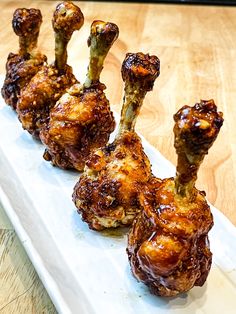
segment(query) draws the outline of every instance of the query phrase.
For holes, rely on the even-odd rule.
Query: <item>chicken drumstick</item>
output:
[[[14,31],[19,38],[19,50],[18,54],[10,53],[7,60],[6,67],[6,75],[4,84],[1,90],[2,95],[6,103],[14,109],[16,109],[17,102],[21,91],[29,82],[34,75],[39,71],[47,59],[46,56],[36,51],[37,42],[40,28],[42,21],[42,16],[40,10],[31,8],[32,9],[20,8],[13,13],[12,27]]]
[[[55,62],[48,66],[44,66],[32,79],[27,86],[22,92],[17,105],[17,111],[23,128],[37,138],[39,137],[39,132],[44,125],[48,122],[50,110],[65,91],[69,87],[76,82],[76,80],[72,72],[72,68],[66,64],[67,60],[67,45],[74,31],[78,30],[82,27],[84,20],[83,14],[77,6],[70,2],[63,2],[56,7],[52,22],[55,35]]]
[[[151,168],[150,163],[143,150],[141,140],[134,130],[135,123],[146,93],[152,90],[155,80],[159,75],[159,59],[155,56],[151,56],[140,53],[134,54],[128,53],[122,65],[122,77],[125,82],[125,94],[118,134],[113,143],[106,146],[93,152],[87,160],[85,170],[79,181],[74,188],[73,200],[84,221],[86,221],[91,229],[100,230],[107,228],[127,225],[131,224],[139,209],[137,202],[137,197],[140,183],[145,183],[149,178],[151,174]]]
[[[142,210],[135,220],[129,235],[127,250],[133,274],[139,280],[147,284],[153,293],[162,296],[173,296],[189,290],[194,286],[202,286],[207,278],[211,266],[212,256],[209,246],[208,233],[213,225],[213,218],[205,197],[205,193],[196,189],[195,184],[198,169],[204,157],[215,140],[223,123],[222,113],[218,112],[213,100],[199,102],[192,107],[185,106],[174,115],[175,124],[174,128],[175,140],[175,147],[178,155],[177,174],[175,178],[164,179],[163,181],[153,178],[146,186],[140,197]]]
[[[87,76],[85,82],[82,86],[78,84],[73,85],[59,100],[51,112],[48,126],[40,132],[41,141],[47,146],[44,157],[47,161],[51,161],[55,165],[65,169],[74,168],[81,172],[84,168],[85,162],[91,150],[105,145],[115,127],[115,121],[108,101],[104,93],[105,85],[100,83],[99,79],[103,66],[104,60],[110,48],[118,36],[119,31],[117,25],[108,22],[98,21],[94,21],[91,26],[91,30],[88,44],[90,47],[90,59]]]

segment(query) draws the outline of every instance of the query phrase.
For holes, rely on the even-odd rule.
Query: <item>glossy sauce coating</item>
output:
[[[76,83],[77,81],[72,72],[72,68],[66,64],[67,60],[67,45],[74,31],[80,29],[83,24],[84,18],[80,8],[70,2],[63,2],[56,7],[52,22],[55,35],[55,61],[53,64],[44,66],[32,79],[21,94],[17,106],[17,112],[23,128],[35,137],[39,139],[39,133],[41,129],[47,126],[50,111],[67,88]]]
[[[3,86],[1,90],[2,95],[7,105],[11,106],[15,111],[21,90],[26,86],[34,75],[40,70],[47,60],[46,56],[36,51],[37,42],[40,28],[42,21],[42,16],[40,10],[31,8],[32,9],[20,8],[15,11],[13,15],[12,25],[14,31],[19,38],[19,52],[16,54],[11,52],[8,56],[6,64],[6,74]]]
[[[50,111],[55,105],[57,101],[65,90],[77,81],[72,72],[72,68],[66,64],[63,74],[59,74],[59,72],[53,63],[53,65],[43,66],[39,72],[33,77],[27,86],[22,92],[17,105],[17,112],[23,128],[25,129],[36,138],[39,138],[39,134],[41,129],[47,126],[49,118]]]
[[[178,156],[177,174],[175,178],[161,180],[153,177],[141,192],[139,199],[142,210],[135,220],[129,235],[127,251],[134,276],[148,286],[153,293],[162,296],[174,296],[189,290],[194,286],[200,286],[204,284],[210,270],[212,259],[212,255],[209,248],[208,233],[213,225],[213,218],[205,197],[205,193],[197,190],[195,184],[198,169],[205,155],[215,140],[223,123],[222,113],[218,112],[213,100],[201,102],[192,107],[184,106],[174,115],[175,125],[174,129],[175,137],[175,145]]]
[[[111,112],[109,103],[103,91],[105,85],[101,84],[85,89],[80,93],[80,85],[77,90],[75,85],[59,100],[56,106],[52,109],[48,126],[41,131],[40,136],[42,141],[47,147],[44,156],[46,160],[50,161],[55,165],[64,169],[75,169],[81,172],[84,168],[85,162],[92,149],[106,144],[112,131],[115,129],[115,121]]]
[[[134,125],[145,95],[150,89],[159,73],[159,61],[157,57],[153,56],[145,55],[141,53],[134,54],[128,53],[122,65],[122,76],[125,83],[125,93],[118,133],[114,142],[106,146],[91,153],[86,163],[85,171],[76,185],[74,189],[73,200],[84,221],[86,221],[91,229],[100,230],[107,228],[113,228],[131,224],[134,218],[140,209],[138,201],[138,195],[141,189],[141,185],[146,183],[151,175],[151,168],[149,160],[143,150],[141,140],[134,130]]]
[[[119,28],[114,23],[99,21],[94,21],[91,26],[89,39],[90,53],[90,58],[87,76],[84,85],[75,84],[61,97],[51,112],[48,126],[42,130],[40,135],[42,142],[47,146],[44,156],[45,160],[53,162],[52,164],[64,169],[68,169],[72,168],[80,171],[84,170],[85,162],[89,155],[91,150],[105,145],[115,127],[115,121],[111,111],[109,102],[104,92],[105,86],[99,80],[105,58],[114,41],[118,38]]]
[[[139,207],[137,202],[140,182],[145,183],[150,176],[151,170],[149,161],[143,150],[140,138],[134,133],[126,130],[115,142],[107,146],[92,153],[86,163],[85,171],[80,180],[76,185],[74,189],[73,199],[77,208],[82,217],[82,219],[88,223],[91,229],[100,230],[107,228],[131,224],[136,214]]]

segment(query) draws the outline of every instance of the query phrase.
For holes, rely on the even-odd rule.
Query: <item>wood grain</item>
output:
[[[74,34],[69,46],[69,62],[73,67],[79,78],[83,82],[88,60],[88,50],[86,43],[89,32],[89,26],[94,19],[99,19],[116,22],[120,29],[120,36],[107,58],[101,80],[108,86],[106,92],[114,110],[120,111],[122,100],[123,86],[120,74],[121,63],[126,53],[141,51],[157,55],[161,61],[161,74],[156,83],[153,92],[148,94],[137,122],[137,130],[166,157],[175,164],[176,158],[173,143],[173,115],[181,105],[192,105],[202,99],[213,98],[218,106],[224,113],[225,121],[221,132],[216,142],[210,151],[199,172],[198,188],[206,190],[208,200],[220,210],[236,225],[236,214],[234,207],[236,196],[234,189],[236,185],[236,125],[234,120],[236,116],[236,109],[234,105],[236,94],[236,7],[193,6],[179,5],[87,2],[76,2],[81,8],[85,17],[85,24],[79,33]],[[54,310],[40,282],[14,233],[6,220],[1,219],[0,246],[1,255],[0,292],[0,313],[53,313]],[[8,52],[17,50],[18,41],[11,28],[11,20],[14,9],[22,6],[40,8],[44,18],[39,41],[39,47],[47,55],[50,63],[53,59],[53,50],[54,44],[51,26],[51,16],[57,1],[9,1],[1,0],[0,5],[1,13],[0,50],[0,74],[5,72],[5,62]],[[2,306],[16,299],[1,311]]]
[[[11,224],[5,214],[1,206],[0,207],[0,265],[0,313],[6,314],[13,313],[48,313],[52,314],[56,313],[54,306],[49,298],[47,293],[30,261],[25,252],[20,241],[15,233]]]

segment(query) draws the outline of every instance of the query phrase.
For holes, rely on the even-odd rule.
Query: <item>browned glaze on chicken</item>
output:
[[[129,235],[127,250],[133,274],[139,280],[145,283],[153,293],[162,296],[173,296],[188,291],[194,286],[202,286],[207,278],[212,263],[212,254],[209,247],[208,233],[213,225],[213,218],[205,197],[205,193],[196,189],[195,184],[198,169],[204,157],[215,140],[223,123],[222,113],[218,112],[213,100],[203,101],[192,107],[184,106],[174,116],[175,124],[174,128],[175,140],[175,147],[178,155],[177,172],[176,177],[162,180],[152,178],[140,195],[142,210],[135,220]]]
[[[87,160],[85,170],[79,181],[74,188],[73,200],[84,221],[87,222],[91,229],[100,230],[107,228],[131,224],[135,216],[140,209],[137,201],[139,188],[140,183],[146,183],[151,174],[151,168],[150,163],[143,150],[141,140],[134,130],[135,122],[147,91],[152,90],[154,82],[159,73],[159,59],[155,56],[151,56],[140,53],[133,54],[128,53],[122,65],[122,77],[125,83],[125,94],[118,134],[113,143],[94,151]]]
[[[59,100],[51,112],[48,126],[40,132],[41,141],[47,146],[44,156],[45,159],[52,162],[52,164],[65,169],[73,168],[79,171],[84,169],[85,162],[91,150],[105,145],[115,127],[115,123],[113,115],[110,109],[110,105],[104,93],[105,85],[100,83],[99,79],[107,53],[118,36],[119,31],[117,25],[109,22],[98,21],[94,21],[91,26],[90,36],[88,42],[90,49],[90,60],[86,79],[83,85],[76,84],[69,89]]]
[[[12,27],[14,31],[19,38],[19,51],[17,54],[13,53],[9,53],[6,65],[6,74],[3,86],[1,90],[2,96],[7,104],[14,109],[16,109],[17,102],[21,91],[29,82],[31,79],[40,69],[47,60],[46,56],[36,51],[37,42],[40,28],[42,21],[42,16],[40,10],[31,8],[32,9],[20,8],[13,13]]]
[[[39,137],[39,132],[44,125],[48,123],[50,109],[55,105],[57,101],[65,91],[68,88],[72,85],[77,82],[72,72],[72,68],[66,64],[67,60],[67,45],[74,31],[78,30],[82,27],[84,20],[83,14],[77,6],[70,2],[63,2],[56,7],[53,18],[52,23],[55,35],[55,62],[49,66],[45,66],[35,75],[21,94],[17,106],[17,111],[23,128],[37,138]]]

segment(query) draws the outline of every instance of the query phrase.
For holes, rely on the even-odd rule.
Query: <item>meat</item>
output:
[[[18,8],[13,15],[12,26],[14,31],[19,38],[19,52],[16,54],[11,52],[8,56],[6,66],[6,74],[3,86],[1,90],[2,95],[7,105],[11,106],[15,110],[21,90],[28,84],[31,79],[42,67],[47,60],[46,56],[36,50],[39,31],[42,21],[42,16],[40,10],[34,9]]]
[[[155,56],[151,56],[140,53],[128,53],[122,65],[122,77],[125,83],[125,94],[118,134],[113,143],[92,152],[87,161],[84,172],[74,189],[73,200],[84,221],[87,222],[90,228],[96,230],[102,230],[106,228],[130,225],[140,208],[138,201],[138,196],[140,189],[140,184],[147,182],[151,174],[151,166],[149,161],[143,150],[141,140],[134,130],[135,123],[146,93],[152,90],[155,80],[159,75],[159,59]]]
[[[204,192],[196,189],[195,184],[199,167],[209,149],[215,140],[223,123],[222,113],[218,112],[213,100],[206,101],[202,100],[193,107],[185,106],[174,115],[175,124],[174,128],[175,140],[175,146],[178,157],[177,168],[177,173],[175,177],[162,180],[152,177],[141,193],[139,198],[142,210],[134,222],[128,238],[128,246],[127,250],[133,274],[139,280],[145,283],[153,293],[162,296],[173,296],[189,290],[194,286],[202,286],[207,278],[212,263],[212,254],[209,246],[208,233],[213,225],[213,218],[209,206],[206,201]]]
[[[77,84],[73,85],[59,100],[56,105],[51,111],[50,118],[48,126],[41,131],[40,136],[42,141],[46,146],[46,150],[44,154],[45,159],[52,162],[52,164],[64,169],[68,169],[72,168],[81,171],[84,169],[85,162],[91,150],[105,145],[109,138],[115,127],[115,123],[113,115],[111,111],[109,102],[104,92],[105,86],[99,80],[105,58],[114,41],[117,39],[119,31],[117,25],[109,22],[98,21],[94,21],[91,26],[90,36],[87,43],[90,47],[90,58],[86,80],[83,85]]]
[[[72,72],[72,68],[67,63],[67,45],[74,31],[80,29],[84,22],[84,18],[82,12],[77,6],[70,2],[62,2],[56,8],[53,18],[52,23],[55,35],[55,62],[50,65],[43,66],[39,72],[33,77],[21,94],[17,106],[17,113],[24,129],[25,129],[36,138],[39,138],[39,132],[48,122],[50,109],[56,104],[56,102],[66,90],[77,81]]]

